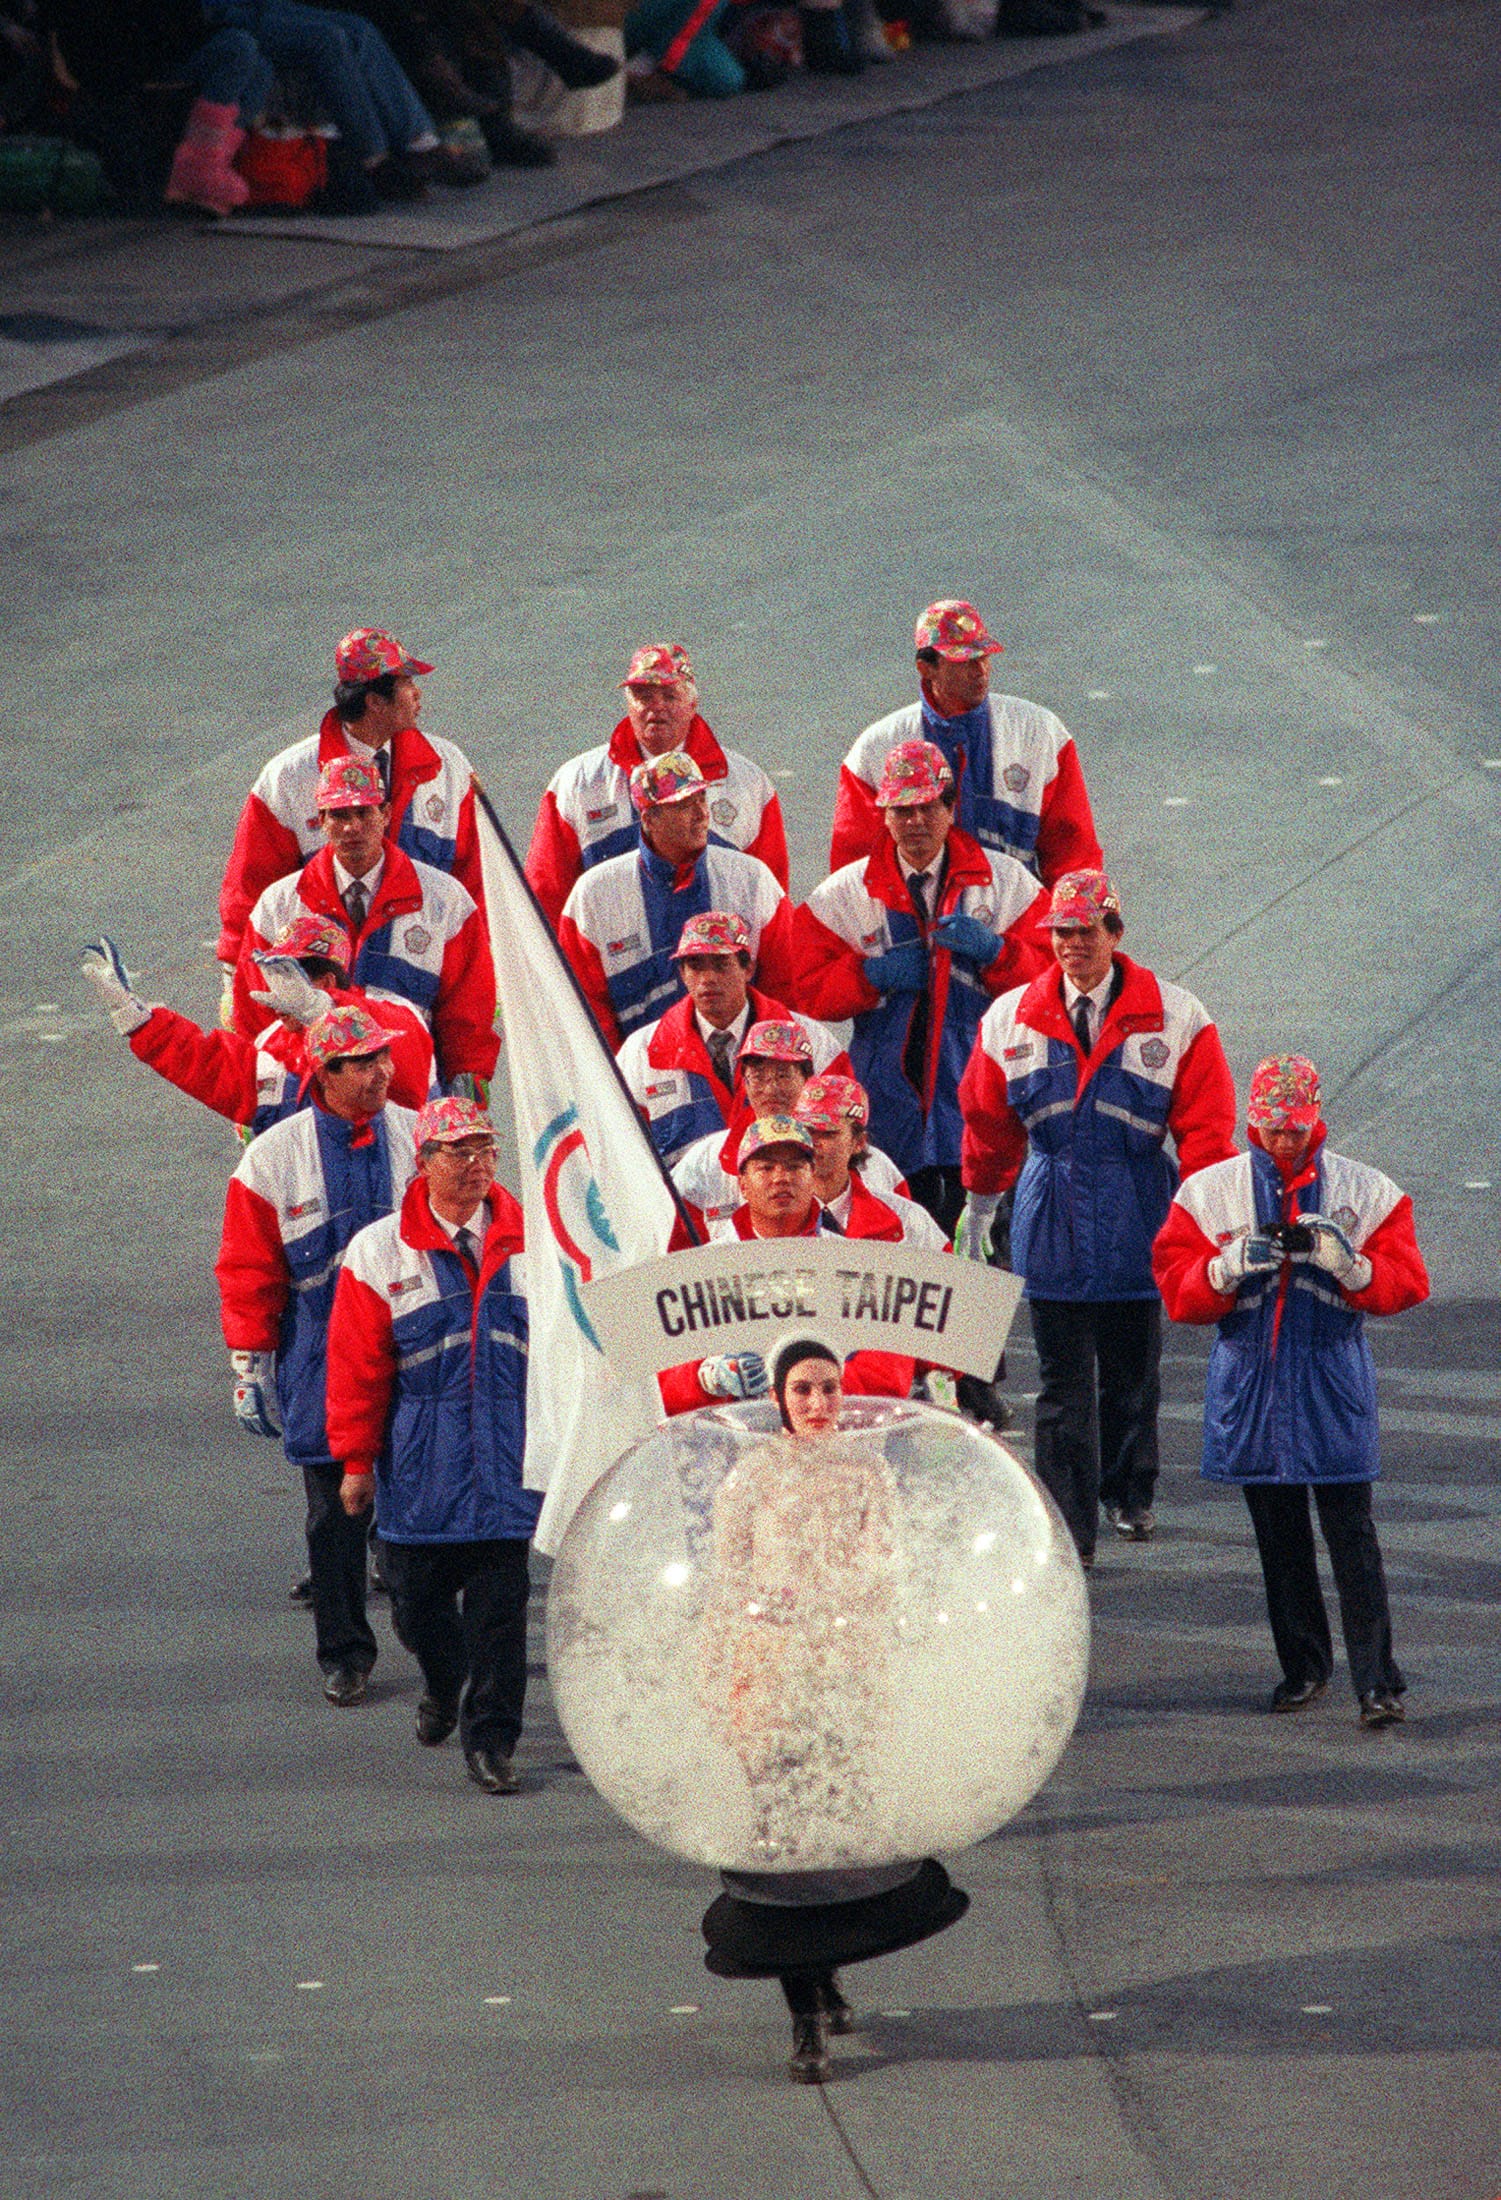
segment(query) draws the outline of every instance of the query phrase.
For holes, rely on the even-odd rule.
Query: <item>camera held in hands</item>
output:
[[[1311,1253],[1314,1245],[1314,1233],[1308,1225],[1300,1223],[1273,1222],[1266,1225],[1263,1235],[1285,1256],[1300,1253]]]

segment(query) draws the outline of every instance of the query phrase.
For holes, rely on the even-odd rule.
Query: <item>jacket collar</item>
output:
[[[522,1210],[509,1192],[495,1181],[486,1193],[491,1215],[481,1248],[481,1277],[486,1277],[523,1247]],[[407,1188],[402,1201],[399,1231],[402,1240],[417,1251],[454,1253],[453,1242],[432,1210],[426,1177],[419,1171]]]
[[[859,1171],[851,1171],[851,1196],[848,1220],[845,1226],[846,1237],[881,1240],[892,1242],[900,1241],[904,1234],[901,1218],[865,1184]]]
[[[410,913],[422,906],[422,888],[414,867],[406,854],[389,835],[382,844],[384,866],[378,889],[366,914],[365,935],[395,915]],[[308,860],[298,880],[298,895],[305,905],[319,914],[331,915],[347,925],[347,915],[336,885],[333,850],[327,844]]]
[[[728,761],[715,736],[702,718],[695,715],[682,746],[699,766],[706,781],[723,780],[728,774]],[[628,775],[643,759],[644,754],[627,716],[614,727],[608,746],[609,760]]]
[[[405,807],[402,791],[433,778],[441,768],[441,758],[418,728],[414,726],[399,730],[387,746],[389,776],[394,813]],[[336,710],[331,708],[324,716],[319,729],[317,762],[320,768],[333,759],[353,753],[349,735]]]
[[[643,837],[638,844],[638,859],[646,876],[664,891],[673,892],[685,891],[694,882],[704,858],[703,854],[680,865],[673,865],[650,848]]]
[[[754,1229],[748,1205],[742,1204],[734,1210],[731,1220],[737,1236],[742,1239],[763,1243],[777,1243],[772,1239],[759,1239]],[[793,1235],[797,1237],[813,1237],[826,1227],[825,1219],[826,1211],[815,1195],[811,1202],[809,1213],[803,1226]],[[830,1218],[827,1226],[837,1228]]]
[[[1127,1038],[1138,1033],[1161,1030],[1164,1019],[1160,986],[1151,971],[1117,952],[1112,961],[1123,982],[1105,1014],[1093,1049],[1086,1062],[1080,1053],[1077,1038],[1065,1004],[1063,971],[1058,965],[1036,976],[1027,987],[1017,1010],[1018,1021],[1071,1047],[1083,1066],[1078,1088],[1080,1096],[1094,1070]]]
[[[942,874],[942,888],[935,914],[949,910],[958,892],[967,887],[990,885],[992,877],[989,863],[979,843],[957,826],[951,828],[946,845],[946,866]],[[914,907],[905,876],[901,869],[895,842],[882,826],[880,838],[865,864],[864,885],[874,898],[891,908],[911,915]]]

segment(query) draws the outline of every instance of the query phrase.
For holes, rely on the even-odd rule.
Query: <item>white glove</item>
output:
[[[766,1395],[770,1387],[769,1375],[764,1358],[753,1350],[740,1353],[706,1358],[699,1367],[699,1385],[707,1396],[720,1399],[747,1399]]]
[[[257,961],[263,974],[266,990],[252,993],[252,999],[286,1021],[305,1026],[317,1021],[330,1007],[329,995],[312,983],[296,959],[289,956],[268,956]]]
[[[1281,1256],[1269,1238],[1255,1231],[1243,1233],[1226,1244],[1208,1263],[1207,1277],[1212,1289],[1224,1295],[1234,1292],[1240,1283],[1252,1275],[1270,1273],[1280,1266]]]
[[[955,1228],[953,1244],[956,1256],[984,1263],[988,1261],[991,1230],[997,1213],[1002,1203],[1002,1195],[970,1192]]]
[[[231,1362],[236,1378],[233,1396],[233,1409],[237,1420],[246,1430],[271,1439],[278,1438],[282,1433],[276,1410],[274,1390],[275,1354],[240,1350],[231,1353]]]
[[[1299,1218],[1313,1233],[1313,1248],[1303,1258],[1330,1275],[1346,1289],[1357,1292],[1366,1288],[1371,1281],[1372,1267],[1368,1258],[1357,1252],[1347,1234],[1339,1224],[1322,1215],[1306,1213]]]
[[[131,990],[128,973],[115,943],[105,935],[86,948],[80,974],[94,986],[104,1009],[117,1032],[127,1036],[145,1024],[152,1014],[152,1009]]]

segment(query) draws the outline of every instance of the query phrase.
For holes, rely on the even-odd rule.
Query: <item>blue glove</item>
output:
[[[708,1396],[721,1399],[747,1399],[766,1395],[770,1388],[769,1374],[763,1357],[753,1350],[740,1353],[706,1358],[699,1367],[699,1385]]]
[[[248,1431],[273,1440],[279,1438],[282,1432],[276,1413],[273,1384],[275,1355],[270,1353],[235,1351],[230,1355],[236,1378],[233,1396],[233,1408],[237,1421]]]
[[[866,979],[877,991],[887,994],[916,994],[925,990],[928,982],[928,958],[924,947],[916,941],[909,941],[883,952],[865,957],[863,966]]]
[[[959,911],[953,911],[939,921],[933,935],[934,944],[980,969],[988,968],[1001,953],[1004,943],[979,920]]]

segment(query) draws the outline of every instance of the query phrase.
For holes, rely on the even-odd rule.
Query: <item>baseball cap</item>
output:
[[[1053,888],[1048,912],[1042,921],[1046,928],[1088,927],[1098,918],[1111,914],[1121,916],[1121,905],[1108,876],[1100,870],[1080,870],[1061,874]]]
[[[812,1140],[806,1128],[790,1115],[775,1115],[756,1119],[744,1131],[737,1154],[737,1170],[743,1169],[748,1160],[764,1150],[791,1146],[811,1161],[813,1154]]]
[[[316,805],[317,811],[380,807],[389,800],[382,777],[377,765],[351,755],[331,758],[321,769],[317,784]]]
[[[369,1057],[391,1046],[391,1033],[362,1008],[349,1004],[332,1008],[307,1028],[305,1044],[308,1058],[314,1068],[321,1068],[338,1059]]]
[[[971,603],[961,599],[940,599],[929,605],[916,621],[915,644],[917,652],[932,652],[945,659],[959,661],[1001,653],[1003,647],[990,636],[979,613]]]
[[[887,754],[875,798],[877,807],[916,806],[935,802],[951,791],[954,784],[953,772],[937,746],[921,737],[898,742]]]
[[[335,647],[335,665],[337,681],[350,684],[371,682],[385,676],[406,674],[426,675],[434,669],[432,665],[412,657],[394,637],[381,629],[361,628],[347,633]]]

